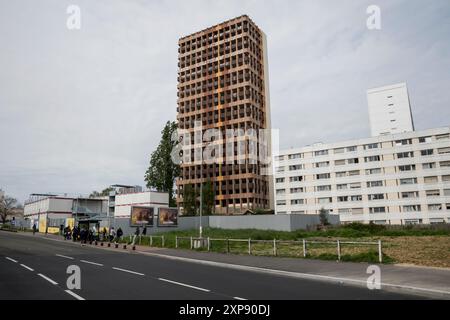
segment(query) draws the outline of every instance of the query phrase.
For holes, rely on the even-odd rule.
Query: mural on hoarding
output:
[[[130,225],[133,226],[153,226],[153,222],[154,208],[152,207],[132,207],[131,210]]]
[[[159,227],[170,226],[177,226],[178,222],[178,209],[176,208],[159,208],[159,212],[158,225]]]

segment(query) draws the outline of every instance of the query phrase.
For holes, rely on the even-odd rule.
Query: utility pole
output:
[[[199,234],[200,240],[202,237],[202,215],[203,197],[203,193],[202,189],[203,185],[203,173],[202,175],[203,167],[203,162],[201,159],[201,167],[200,171],[201,175],[200,183],[201,181],[200,190],[200,219],[199,230]]]

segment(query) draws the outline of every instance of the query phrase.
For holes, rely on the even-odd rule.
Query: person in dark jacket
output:
[[[116,242],[119,242],[121,237],[122,237],[123,233],[122,229],[119,227],[116,234]]]
[[[33,232],[33,236],[36,232],[37,228],[36,224],[33,224],[33,228],[32,226]]]
[[[146,236],[147,230],[146,226],[144,226],[142,233],[143,236]]]

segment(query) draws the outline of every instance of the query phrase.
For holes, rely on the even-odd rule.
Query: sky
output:
[[[150,155],[159,142],[160,132],[167,121],[176,119],[178,38],[246,13],[267,34],[272,127],[280,130],[280,148],[300,147],[317,142],[329,142],[368,137],[370,133],[367,106],[366,89],[401,82],[407,82],[416,130],[450,125],[450,2],[446,0],[350,0],[271,0],[146,0],[48,0],[32,1],[0,1],[0,188],[22,202],[32,193],[50,192],[85,195],[113,184],[143,185]],[[377,5],[381,10],[381,30],[369,30],[366,25],[368,5]],[[80,7],[81,29],[67,29],[67,9],[71,4]]]

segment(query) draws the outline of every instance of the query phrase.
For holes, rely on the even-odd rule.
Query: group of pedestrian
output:
[[[71,230],[70,226],[64,227],[60,227],[60,233],[64,238],[66,240],[81,241],[79,242],[84,243],[102,240],[103,241],[115,242],[115,243],[119,242],[123,235],[123,230],[119,227],[116,232],[114,227],[110,228],[109,233],[106,227],[103,228],[101,234],[101,240],[100,238],[100,234],[95,226],[89,229],[78,226],[74,226]],[[32,230],[34,235],[37,230],[36,224],[33,224]],[[144,228],[143,234],[146,235],[146,228]],[[139,235],[139,230],[137,230],[137,235]],[[133,243],[135,240],[133,238]]]

